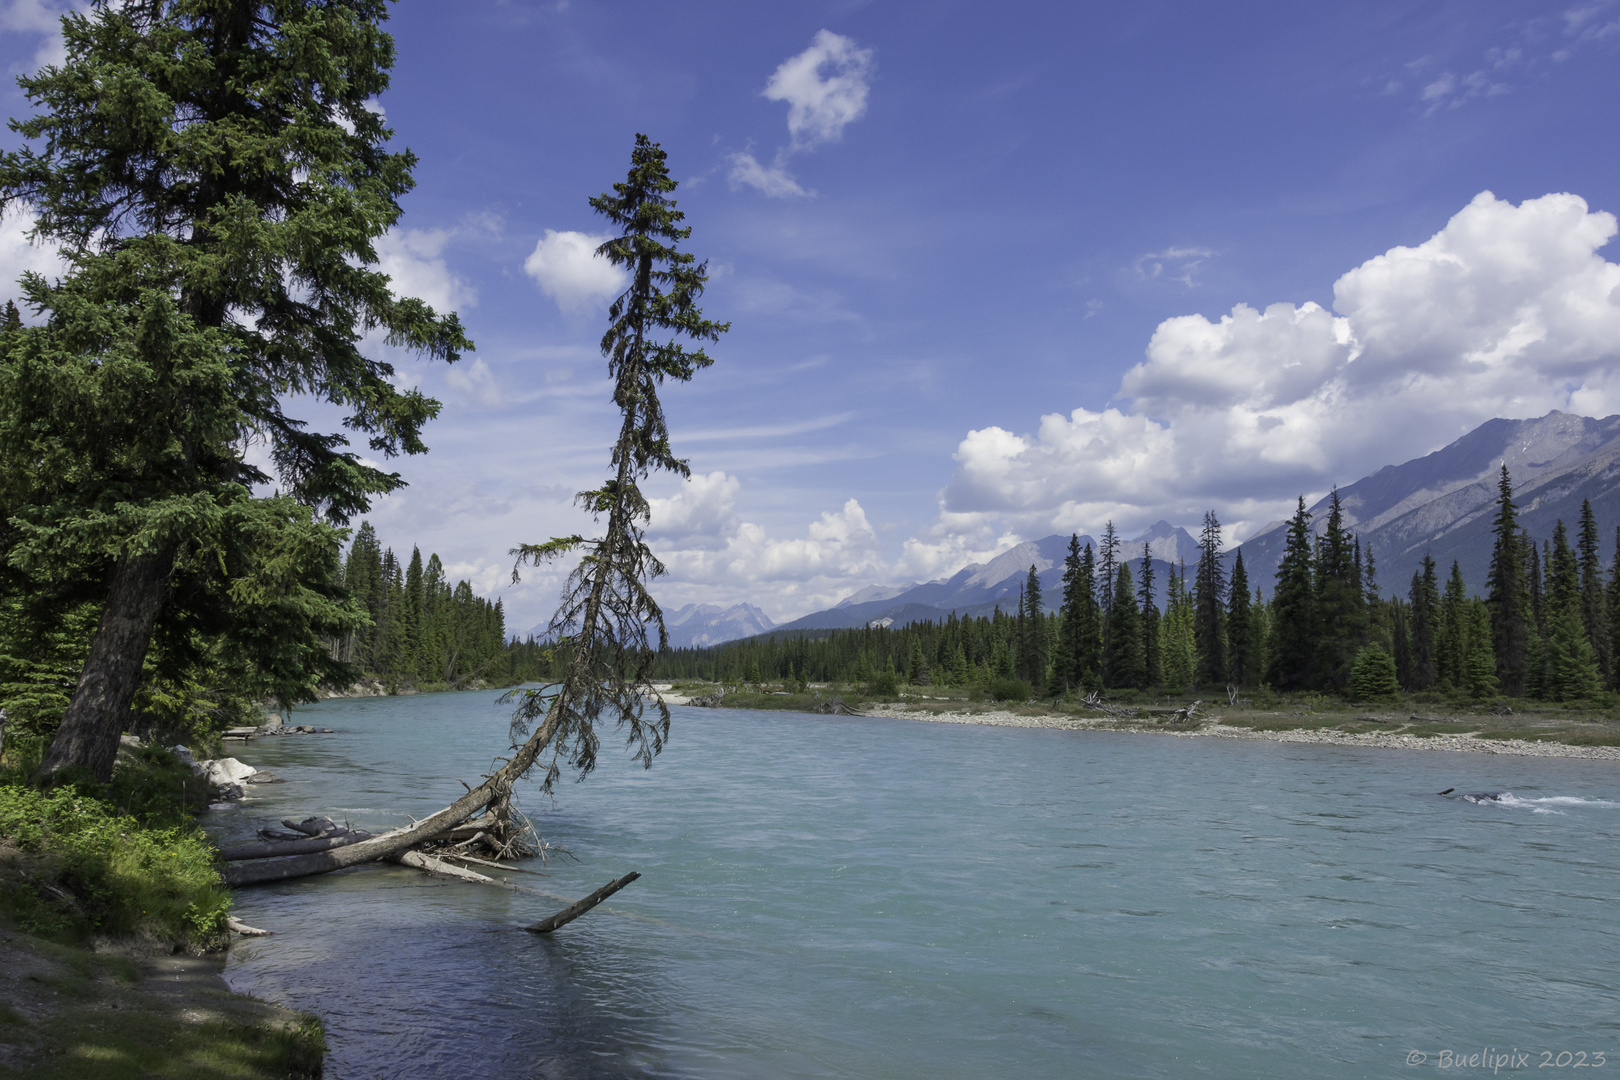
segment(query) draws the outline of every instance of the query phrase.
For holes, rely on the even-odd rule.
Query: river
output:
[[[564,901],[438,880],[399,867],[377,866],[238,892],[237,914],[276,936],[237,943],[226,970],[232,987],[322,1015],[332,1050],[328,1077],[986,1078],[991,1077],[1369,1077],[1500,1073],[1577,1075],[1582,1064],[1620,1072],[1620,928],[1614,919],[1620,832],[1620,765],[1603,762],[938,724],[890,719],[676,708],[672,743],[649,772],[624,760],[610,731],[595,775],[522,803],[548,841],[575,853],[520,879]],[[257,740],[234,753],[288,782],[250,787],[249,802],[208,815],[211,832],[227,843],[281,817],[321,814],[379,831],[448,804],[506,748],[506,712],[489,692],[323,702],[292,717],[337,733]],[[644,876],[597,910],[547,938],[519,928],[632,869]],[[1514,793],[1485,806],[1435,796],[1444,789]]]

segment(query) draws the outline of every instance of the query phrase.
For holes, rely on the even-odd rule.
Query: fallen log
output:
[[[243,845],[221,849],[220,856],[224,861],[231,862],[313,853],[361,842],[371,838],[372,834],[361,831],[352,831],[343,834],[326,837],[313,837],[297,840],[285,840]]]
[[[521,867],[515,867],[455,852],[435,852],[434,857],[441,859],[453,859],[477,864],[508,872],[515,872],[531,874],[539,876],[550,876],[542,871],[536,871]]]
[[[318,817],[312,817],[300,822],[295,822],[290,819],[282,819],[281,824],[287,828],[311,837],[325,837],[348,831],[329,819]]]
[[[230,886],[244,886],[324,873],[400,855],[466,823],[485,808],[509,796],[513,784],[534,765],[542,750],[549,745],[559,729],[566,709],[554,706],[544,721],[503,767],[452,804],[409,826],[361,842],[324,851],[236,863],[226,868],[224,877]]]
[[[549,933],[574,920],[641,876],[637,871],[627,875],[608,884],[560,912],[527,927],[524,929],[537,934]]]
[[[506,884],[474,871],[448,864],[437,858],[415,850],[405,852],[396,861],[404,865],[427,872],[475,883],[502,886]]]
[[[270,935],[274,932],[252,927],[233,916],[228,916],[226,921],[228,929],[243,936],[253,937]]]

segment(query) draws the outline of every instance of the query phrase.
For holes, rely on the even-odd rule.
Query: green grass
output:
[[[20,1008],[0,1002],[0,1041],[12,1049],[0,1057],[0,1077],[39,1080],[78,1076],[109,1080],[239,1078],[250,1080],[320,1077],[325,1052],[324,1035],[319,1020],[307,1014],[289,1014],[229,993],[223,986],[194,985],[178,996],[164,987],[154,991],[140,985],[131,962],[34,938],[6,935],[2,956],[34,970],[13,985],[27,1000],[28,1016]]]

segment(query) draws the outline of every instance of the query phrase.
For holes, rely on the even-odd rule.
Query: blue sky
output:
[[[1620,3],[1092,4],[889,3],[416,3],[394,7],[398,65],[382,106],[397,138],[421,157],[403,221],[381,250],[400,287],[460,311],[479,350],[452,368],[402,362],[406,377],[445,402],[426,456],[393,463],[413,485],[370,515],[386,542],[440,552],[452,571],[504,596],[518,628],[548,616],[557,581],[543,573],[507,587],[508,547],[582,527],[568,497],[600,476],[615,423],[596,345],[613,276],[584,255],[600,226],[585,201],[623,176],[634,135],[643,131],[667,149],[697,254],[711,261],[707,313],[733,322],[710,370],[665,394],[677,451],[691,460],[694,482],[657,481],[653,541],[672,569],[656,591],[667,603],[752,601],[780,620],[825,606],[861,585],[938,577],[1017,540],[1117,523],[1128,536],[1162,517],[1189,527],[1214,508],[1239,540],[1307,496],[1440,446],[1490,416],[1620,412],[1620,273],[1611,239],[1620,205]],[[52,54],[50,2],[15,0],[0,15],[0,59],[13,74]],[[47,256],[19,245],[14,220],[0,233],[0,278]]]

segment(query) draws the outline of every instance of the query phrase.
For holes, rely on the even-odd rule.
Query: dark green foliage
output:
[[[1582,622],[1591,646],[1601,685],[1607,685],[1612,677],[1613,660],[1611,631],[1603,582],[1598,528],[1589,500],[1583,500],[1578,541]]]
[[[1559,701],[1584,699],[1595,693],[1602,684],[1596,656],[1583,620],[1583,592],[1579,561],[1569,544],[1564,524],[1560,519],[1555,525],[1545,583],[1546,630],[1539,658],[1540,696]]]
[[[312,432],[283,408],[304,393],[335,404],[375,454],[421,453],[420,431],[438,403],[395,386],[392,366],[363,356],[359,343],[378,330],[393,343],[448,361],[470,347],[456,318],[392,293],[373,244],[398,219],[414,158],[386,148],[391,133],[365,103],[386,88],[393,52],[381,0],[331,4],[292,0],[276,5],[160,2],[98,6],[63,18],[64,61],[19,81],[37,115],[12,125],[26,145],[0,158],[0,210],[28,204],[36,212],[34,239],[57,242],[68,269],[58,282],[27,274],[21,287],[39,325],[10,329],[0,367],[0,508],[15,534],[7,538],[7,561],[39,582],[94,582],[104,616],[44,768],[90,767],[105,780],[155,633],[162,663],[186,665],[201,645],[187,634],[219,632],[293,693],[327,673],[291,668],[312,658],[309,641],[281,638],[292,622],[341,632],[353,609],[321,603],[324,554],[301,562],[294,556],[337,551],[337,537],[295,506],[317,507],[339,524],[402,480],[363,463],[342,434]],[[286,500],[251,500],[247,485],[270,479],[242,458],[249,438],[267,439]],[[245,544],[280,548],[239,588],[230,566]],[[263,630],[243,618],[272,614]]]
[[[1116,597],[1115,586],[1119,556],[1120,540],[1113,524],[1110,520],[1105,523],[1096,561],[1097,591],[1100,623],[1101,655],[1106,655],[1110,644],[1111,620]]]
[[[1240,548],[1234,560],[1227,615],[1228,664],[1228,680],[1238,687],[1251,687],[1257,680],[1257,638],[1252,614],[1250,588]]]
[[[1315,668],[1316,638],[1313,550],[1309,513],[1301,496],[1296,513],[1290,521],[1284,554],[1276,572],[1276,584],[1273,593],[1268,675],[1269,681],[1280,690],[1296,690],[1310,687]]]
[[[1610,578],[1606,593],[1606,605],[1611,641],[1620,641],[1620,526],[1616,526],[1615,553],[1610,572]],[[1620,688],[1620,662],[1615,662],[1611,671],[1609,689]]]
[[[1316,552],[1315,571],[1316,676],[1318,685],[1342,693],[1347,690],[1355,656],[1363,644],[1367,625],[1365,597],[1362,591],[1353,538],[1344,525],[1342,505],[1335,487],[1331,495],[1329,515]]]
[[[476,596],[467,580],[449,584],[438,555],[431,554],[424,565],[418,549],[414,549],[409,571],[401,578],[392,549],[382,549],[374,529],[367,521],[360,526],[343,567],[342,582],[370,617],[370,622],[338,641],[337,652],[352,663],[358,675],[375,679],[388,688],[419,687],[461,688],[477,682],[506,685],[531,674],[507,648],[503,604]]]
[[[1195,640],[1199,659],[1198,680],[1206,684],[1217,685],[1224,683],[1227,673],[1225,620],[1226,590],[1225,572],[1221,560],[1222,537],[1220,524],[1213,510],[1205,515],[1200,541],[1200,558],[1193,587]]]
[[[1095,561],[1092,547],[1088,544],[1082,553],[1077,536],[1072,534],[1063,574],[1064,594],[1059,616],[1059,631],[1055,671],[1065,688],[1101,686],[1101,618],[1095,594]]]
[[[1381,645],[1374,643],[1362,647],[1357,653],[1353,663],[1348,694],[1353,701],[1370,702],[1390,699],[1396,696],[1400,690],[1394,658]]]
[[[1432,688],[1440,678],[1437,663],[1437,628],[1440,601],[1435,562],[1426,552],[1420,572],[1415,570],[1409,593],[1410,609],[1409,634],[1411,657],[1411,671],[1408,689],[1417,692]]]
[[[1509,473],[1504,462],[1500,472],[1498,510],[1494,523],[1495,539],[1487,582],[1494,648],[1501,691],[1513,697],[1525,692],[1531,622],[1531,603],[1525,580],[1525,565]]]
[[[1470,681],[1467,671],[1469,636],[1472,616],[1468,608],[1468,598],[1459,563],[1454,560],[1445,591],[1441,600],[1437,656],[1440,686],[1453,689],[1465,689]]]
[[[1036,568],[1031,565],[1021,595],[1018,617],[1018,638],[1015,671],[1017,677],[1035,686],[1043,686],[1049,657],[1047,621],[1044,611],[1040,584]]]
[[[1469,620],[1466,648],[1467,658],[1464,664],[1464,675],[1467,692],[1475,701],[1495,697],[1501,688],[1497,673],[1499,666],[1496,660],[1492,643],[1492,627],[1488,605],[1478,600],[1470,600],[1466,609]]]
[[[1145,687],[1158,686],[1162,680],[1162,665],[1161,616],[1154,599],[1154,571],[1152,563],[1150,545],[1145,544],[1141,564],[1141,582],[1138,588],[1138,596],[1141,625],[1143,665],[1143,683]]]
[[[82,789],[68,784],[46,793],[30,787],[16,771],[0,778],[0,837],[10,842],[31,865],[33,880],[51,883],[68,899],[0,873],[0,911],[9,923],[34,934],[72,940],[89,936],[145,933],[175,947],[218,947],[231,899],[215,867],[213,846],[188,815],[204,792],[190,770],[162,750],[124,753],[107,788]]]
[[[1171,564],[1166,593],[1166,609],[1160,621],[1161,657],[1161,680],[1165,690],[1178,693],[1186,691],[1194,684],[1197,672],[1197,654],[1193,628],[1194,616],[1192,598],[1186,587],[1185,568]]]
[[[1145,687],[1146,671],[1142,646],[1140,615],[1135,598],[1129,561],[1120,561],[1116,565],[1112,609],[1109,614],[1104,659],[1104,682],[1110,688],[1141,688]]]
[[[1030,685],[1021,679],[996,676],[989,679],[986,688],[986,693],[993,700],[999,702],[1024,702],[1030,700],[1034,693]]]

